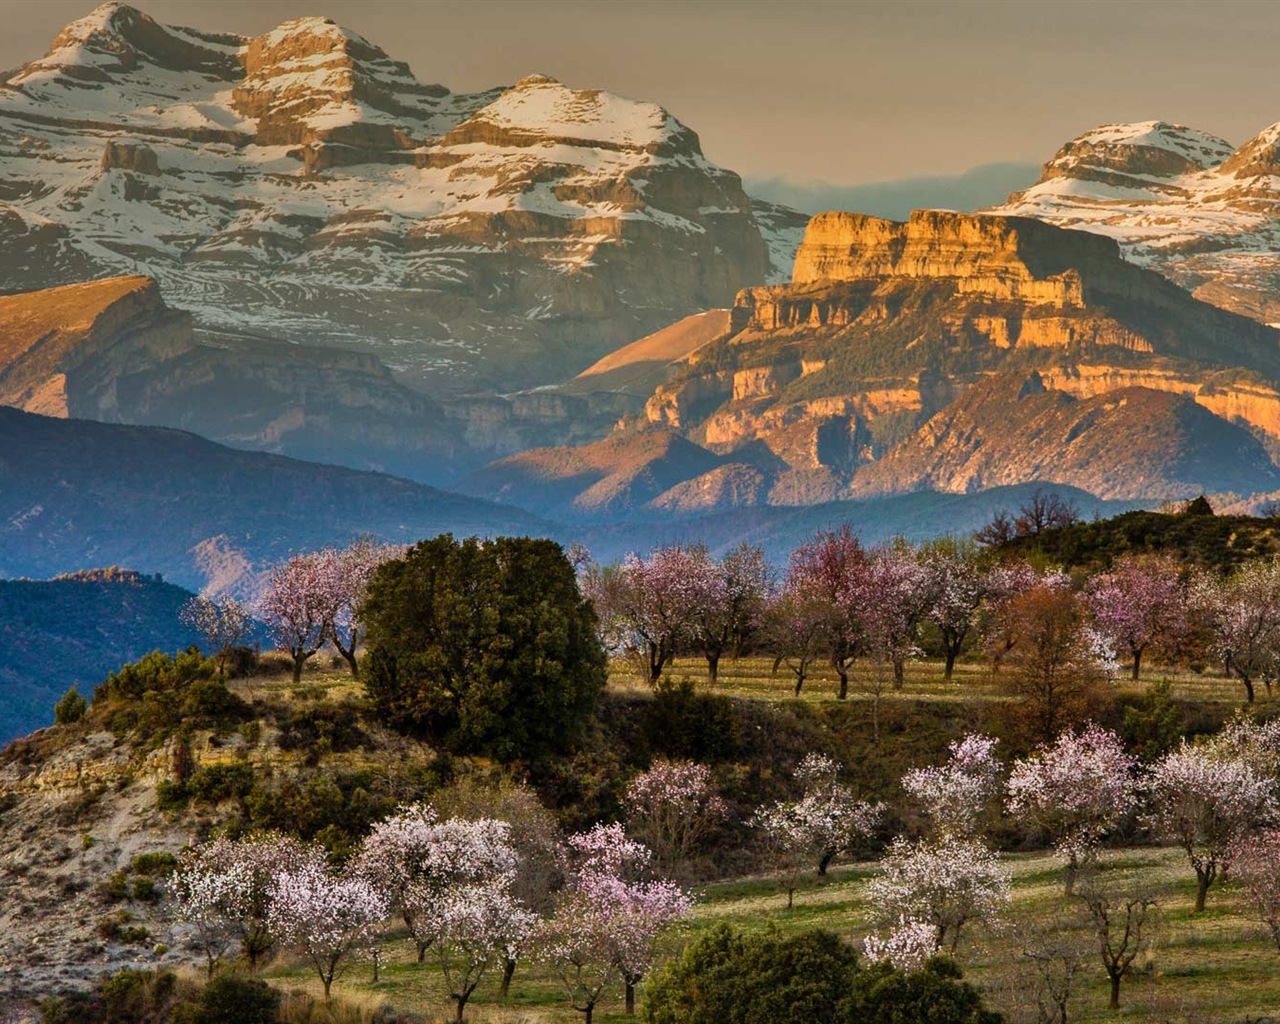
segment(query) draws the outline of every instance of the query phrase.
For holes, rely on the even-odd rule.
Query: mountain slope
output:
[[[864,493],[882,494],[933,486],[951,490],[1046,479],[1136,501],[1219,489],[1268,490],[1280,441],[1280,332],[1196,299],[1157,273],[1127,263],[1112,240],[1025,218],[918,211],[905,224],[841,212],[818,215],[810,223],[789,285],[746,289],[738,295],[725,334],[695,349],[647,401],[643,417],[621,422],[616,435],[658,427],[672,431],[719,456],[722,462],[648,500],[652,507],[687,513],[725,506],[822,503]],[[1033,370],[1039,387],[1053,393],[1032,403],[1044,416],[1001,424],[996,401],[974,421],[967,395],[995,375],[1016,375],[1019,388]],[[487,470],[485,495],[498,494],[521,463],[509,462]],[[530,477],[515,488],[527,501],[540,481]],[[955,464],[929,462],[955,447]],[[910,453],[892,461],[899,444]]]
[[[192,589],[251,590],[255,572],[290,553],[346,541],[367,532],[389,542],[408,543],[449,530],[462,534],[547,534],[550,527],[528,514],[386,476],[230,449],[179,431],[54,419],[0,407],[0,576],[50,576],[102,564],[140,566]]]
[[[374,44],[324,18],[298,18],[254,39],[167,26],[124,4],[108,3],[63,29],[45,56],[10,73],[0,88],[0,290],[18,290],[124,272],[146,272],[183,303],[202,328],[282,337],[305,345],[339,345],[371,352],[415,383],[452,393],[492,384],[507,390],[566,378],[616,347],[699,309],[727,306],[738,287],[786,276],[800,219],[766,203],[755,210],[736,176],[705,159],[696,134],[660,107],[532,75],[509,87],[466,96],[423,82]]]
[[[167,307],[153,279],[130,275],[0,297],[0,403],[51,415],[188,429],[221,443],[395,472],[417,479],[441,480],[468,457],[439,404],[395,381],[387,369],[369,355],[335,349],[305,348],[266,338],[207,338],[195,332],[190,314]]]
[[[1102,125],[1065,144],[1044,166],[1039,181],[990,212],[1031,216],[1056,224],[1106,235],[1118,241],[1128,259],[1161,272],[1207,301],[1266,322],[1280,321],[1280,191],[1276,176],[1280,168],[1280,124],[1270,126],[1238,147],[1197,129],[1159,121]]]
[[[1122,388],[1085,400],[1046,387],[1039,374],[1005,373],[973,386],[882,459],[861,468],[852,480],[852,493],[861,496],[928,490],[969,493],[1026,481],[1069,484],[1102,498],[1137,500],[1186,498],[1207,492],[1247,492],[1280,487],[1280,473],[1258,441],[1247,430],[1216,417],[1188,397],[1144,388]]]
[[[153,650],[177,651],[200,641],[194,631],[180,622],[177,614],[192,592],[152,576],[120,570],[100,570],[73,574],[49,580],[0,580],[0,744],[52,723],[55,700],[74,684],[85,697],[111,672]]]

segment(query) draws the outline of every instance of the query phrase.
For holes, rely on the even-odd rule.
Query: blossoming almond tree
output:
[[[1192,746],[1185,741],[1156,764],[1147,782],[1150,827],[1159,836],[1173,842],[1183,849],[1197,877],[1196,913],[1204,910],[1208,891],[1248,832],[1276,820],[1277,809],[1273,779],[1261,774],[1250,762],[1226,755],[1209,748]]]
[[[1239,839],[1230,859],[1235,877],[1244,888],[1256,915],[1267,927],[1273,941],[1280,949],[1280,829],[1268,828]]]
[[[359,612],[369,584],[380,565],[404,552],[402,548],[392,545],[380,545],[369,538],[361,538],[341,550],[329,549],[321,553],[324,564],[322,571],[326,576],[329,634],[333,646],[348,664],[353,677],[359,677],[357,651],[363,635]]]
[[[970,734],[949,745],[950,757],[944,765],[911,769],[903,776],[901,783],[904,790],[918,801],[935,834],[941,836],[968,837],[979,833],[981,819],[989,801],[998,793],[1002,765],[994,751],[999,740],[978,734]]]
[[[635,778],[626,791],[624,802],[632,832],[653,851],[655,866],[661,872],[680,873],[688,858],[706,838],[725,813],[725,806],[716,790],[709,767],[690,761],[671,761],[657,758],[648,770]]]
[[[911,842],[901,837],[894,839],[881,863],[882,873],[867,884],[867,898],[890,930],[900,927],[901,922],[922,922],[933,927],[935,951],[948,947],[954,953],[965,927],[976,921],[993,927],[1010,901],[1010,882],[993,852],[976,839],[946,837],[936,842],[923,841]]]
[[[225,665],[230,649],[240,643],[248,634],[250,623],[249,609],[236,599],[228,597],[213,598],[197,595],[184,604],[179,612],[180,620],[201,634],[217,665],[219,677],[225,675]]]
[[[205,957],[208,978],[212,978],[218,964],[240,936],[239,924],[249,916],[254,876],[246,864],[232,862],[221,868],[201,863],[199,859],[187,857],[173,876],[173,895],[177,917],[191,925],[194,931],[194,943]]]
[[[1178,564],[1171,559],[1163,557],[1128,557],[1117,560],[1111,571],[1097,575],[1089,582],[1088,597],[1094,621],[1098,629],[1120,649],[1132,657],[1132,679],[1138,680],[1143,655],[1154,642],[1174,640],[1186,627],[1186,596]]]
[[[1212,631],[1214,652],[1223,663],[1229,675],[1235,675],[1245,688],[1247,701],[1253,703],[1255,696],[1255,681],[1262,680],[1270,691],[1271,681],[1280,671],[1280,558],[1247,562],[1225,580],[1206,574],[1199,575],[1192,583],[1190,602],[1196,612]]]
[[[465,1006],[486,972],[495,962],[515,959],[532,931],[536,919],[512,893],[513,872],[481,881],[446,886],[439,894],[434,911],[436,938],[434,946],[447,987],[456,1005],[456,1021],[464,1020]]]
[[[869,935],[863,941],[863,952],[867,959],[876,963],[886,962],[896,969],[908,972],[921,969],[938,951],[937,929],[934,925],[927,922],[899,917],[898,921],[888,929],[885,935]]]
[[[266,625],[279,648],[288,652],[293,662],[292,671],[294,683],[300,682],[303,666],[325,643],[330,629],[332,564],[329,556],[319,552],[295,555],[270,571],[266,587],[257,607],[258,615]]]
[[[944,653],[944,679],[951,681],[956,660],[975,624],[977,613],[987,593],[987,576],[979,566],[976,549],[952,541],[936,543],[924,552],[921,561],[927,593],[927,617],[939,631]]]
[[[1010,814],[1047,833],[1061,856],[1067,860],[1066,894],[1071,896],[1079,869],[1095,860],[1100,840],[1137,805],[1136,759],[1127,753],[1117,734],[1091,723],[1080,731],[1067,730],[1054,743],[1041,746],[1027,758],[1015,762],[1007,784],[1007,808]]]
[[[357,951],[371,948],[377,928],[389,913],[389,904],[385,896],[368,879],[333,874],[322,864],[312,862],[277,874],[271,882],[271,926],[284,943],[298,951],[313,967],[323,986],[326,1002],[331,998],[331,986],[349,957]]]
[[[709,681],[714,685],[717,681],[720,661],[725,652],[752,634],[760,624],[770,586],[769,568],[763,549],[743,543],[717,561],[712,561],[705,548],[695,549],[695,555],[706,562],[695,576],[699,589],[693,603],[693,641],[701,648],[707,663]]]

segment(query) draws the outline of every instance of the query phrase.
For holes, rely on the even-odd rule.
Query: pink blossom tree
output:
[[[446,985],[456,1006],[456,1021],[463,1021],[466,1004],[487,971],[496,962],[514,962],[532,932],[536,918],[511,892],[514,873],[507,873],[478,882],[455,884],[446,887],[439,893],[433,913],[436,923],[436,941],[434,946]]]
[[[1255,700],[1255,682],[1262,679],[1270,693],[1271,681],[1280,670],[1280,558],[1248,562],[1224,580],[1203,573],[1192,583],[1191,604],[1198,616],[1210,629],[1213,639],[1213,650],[1230,675],[1236,676],[1244,686],[1249,704]]]
[[[1079,731],[1067,730],[1053,743],[1041,746],[1027,758],[1015,762],[1007,784],[1009,814],[1048,834],[1059,854],[1067,860],[1066,895],[1072,895],[1078,870],[1093,863],[1102,838],[1131,812],[1138,802],[1135,772],[1136,759],[1127,753],[1121,740],[1115,733],[1092,724]]]
[[[352,954],[371,948],[378,926],[390,914],[386,896],[367,879],[348,875],[335,875],[321,863],[310,861],[299,866],[278,872],[273,878],[270,887],[270,925],[284,943],[297,951],[315,970],[323,986],[326,1002],[331,998],[331,986]]]
[[[1277,811],[1273,779],[1260,772],[1250,762],[1207,748],[1184,743],[1155,764],[1147,783],[1150,827],[1155,834],[1180,846],[1197,876],[1196,912],[1204,911],[1207,893],[1243,837],[1251,830],[1274,821]]]
[[[978,611],[987,594],[988,576],[981,569],[976,551],[973,547],[951,541],[934,544],[921,555],[927,597],[926,617],[938,629],[944,652],[944,679],[951,681],[955,663],[975,625]]]
[[[556,968],[572,1002],[590,1021],[596,1004],[613,979],[622,981],[627,1014],[634,1013],[634,989],[653,966],[657,941],[663,930],[686,916],[693,905],[690,897],[673,882],[662,880],[640,880],[636,877],[651,860],[648,849],[628,838],[618,825],[598,825],[587,832],[570,836],[566,843],[568,882],[556,912],[541,926],[539,943],[545,957]]]
[[[795,680],[794,693],[799,696],[815,661],[820,657],[826,643],[830,605],[808,586],[807,581],[793,570],[787,576],[779,590],[771,597],[765,613],[765,633],[768,647],[774,655],[772,670],[774,676],[783,665],[790,671]]]
[[[1266,828],[1239,838],[1230,858],[1235,877],[1242,886],[1256,915],[1267,927],[1273,941],[1280,949],[1280,829]]]
[[[788,897],[788,909],[792,909],[801,871],[808,865],[816,865],[818,875],[825,875],[832,860],[859,840],[870,835],[883,813],[883,806],[857,800],[850,788],[838,783],[839,763],[826,755],[811,753],[802,760],[796,771],[797,778],[804,787],[803,797],[795,801],[782,801],[758,809],[751,822],[761,833],[782,878]]]
[[[917,632],[928,606],[927,575],[914,550],[903,543],[874,550],[866,562],[865,571],[856,574],[844,599],[856,610],[870,653],[892,665],[894,686],[901,687],[904,682],[906,661],[919,655]]]
[[[324,564],[321,571],[327,578],[327,602],[328,636],[334,647],[348,664],[353,677],[360,676],[357,652],[363,633],[360,611],[369,584],[380,565],[402,553],[403,549],[397,546],[378,544],[369,538],[361,538],[341,550],[327,549],[319,554]]]
[[[835,531],[819,531],[812,540],[796,549],[791,556],[788,586],[792,591],[803,593],[809,605],[808,614],[816,614],[820,624],[819,639],[839,679],[838,699],[847,699],[850,668],[858,655],[864,652],[866,645],[866,631],[862,617],[863,609],[859,599],[864,596],[861,582],[867,571],[867,555],[855,533],[846,525]]]
[[[744,543],[714,562],[703,548],[690,549],[694,558],[702,562],[695,578],[698,589],[692,603],[693,619],[692,626],[696,645],[701,648],[708,665],[708,678],[713,685],[717,682],[720,661],[725,652],[755,632],[760,625],[770,587],[770,573],[763,549]]]
[[[277,645],[291,656],[293,663],[293,682],[299,683],[304,664],[324,645],[329,635],[332,606],[332,562],[329,556],[316,552],[296,555],[271,570],[264,593],[257,608],[258,615],[267,626]]]
[[[688,858],[714,829],[725,812],[725,806],[718,793],[708,767],[688,760],[675,761],[656,759],[647,771],[637,776],[627,788],[624,800],[630,830],[653,851],[655,866],[660,872],[678,874],[684,869]]]
[[[921,841],[912,843],[901,837],[893,841],[881,863],[882,873],[867,884],[867,898],[889,930],[899,928],[903,922],[921,922],[934,928],[934,950],[948,948],[954,953],[966,925],[979,922],[993,927],[1011,900],[1009,880],[994,854],[978,840],[946,837],[937,842]]]
[[[196,596],[187,601],[179,611],[180,621],[197,631],[202,637],[215,660],[220,678],[225,675],[225,663],[231,649],[242,642],[248,634],[251,620],[247,607],[232,597],[218,597]]]
[[[994,750],[999,740],[978,734],[970,734],[949,745],[949,758],[943,765],[910,769],[900,781],[904,790],[918,802],[936,836],[967,838],[981,833],[980,823],[990,801],[999,791],[1002,765]]]
[[[1177,562],[1165,557],[1128,557],[1117,560],[1111,571],[1097,575],[1089,582],[1088,595],[1092,616],[1097,628],[1120,650],[1128,653],[1133,660],[1132,679],[1138,680],[1143,655],[1151,645],[1159,642],[1172,643],[1186,628],[1186,594]]]

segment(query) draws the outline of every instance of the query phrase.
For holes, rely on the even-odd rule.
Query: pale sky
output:
[[[1008,0],[964,2],[639,2],[632,0],[441,2],[434,0],[143,0],[135,5],[163,22],[251,35],[303,14],[330,16],[409,64],[420,79],[466,92],[512,82],[536,70],[575,86],[600,88],[661,103],[699,134],[708,157],[747,176],[849,184],[955,173],[990,162],[1044,162],[1066,140],[1100,122],[1160,118],[1209,130],[1237,144],[1280,117],[1275,55],[1280,38],[1280,4],[1236,0],[1213,2],[1019,2]],[[0,0],[0,68],[10,68],[44,53],[60,26],[92,9],[92,0]]]

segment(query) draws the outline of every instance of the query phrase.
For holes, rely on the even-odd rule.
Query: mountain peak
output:
[[[1089,180],[1110,180],[1119,176],[1152,176],[1167,177],[1212,169],[1232,155],[1233,147],[1223,139],[1187,126],[1153,120],[1140,122],[1107,124],[1096,127],[1066,143],[1044,167],[1042,181],[1057,177],[1071,177]]]
[[[538,73],[532,73],[520,79],[512,88],[515,89],[522,89],[546,85],[553,86],[563,86],[562,82],[554,77]]]

